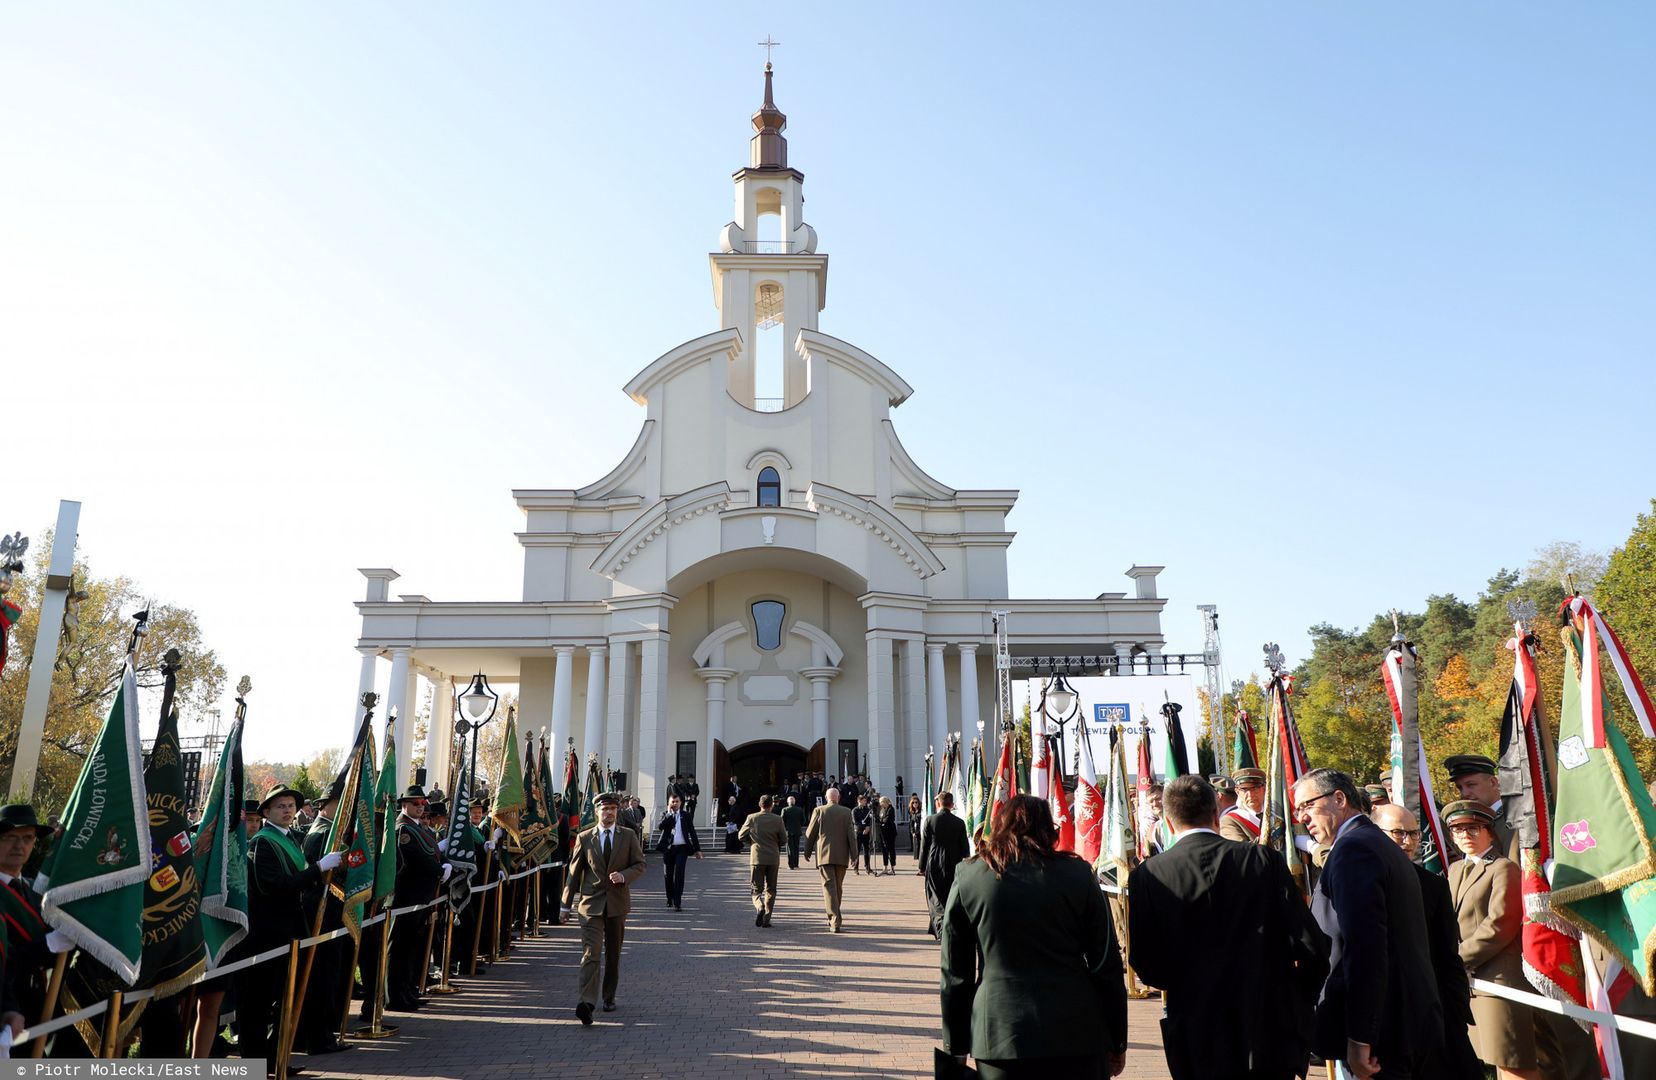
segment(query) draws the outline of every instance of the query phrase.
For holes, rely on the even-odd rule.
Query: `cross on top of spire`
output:
[[[771,36],[768,33],[765,40],[755,44],[766,49],[766,69],[770,71],[772,60],[772,50],[782,43],[771,40]]]

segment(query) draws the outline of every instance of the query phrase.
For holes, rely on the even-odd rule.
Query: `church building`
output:
[[[789,164],[785,115],[774,105],[769,64],[748,164],[734,173],[735,220],[724,226],[710,260],[716,307],[716,329],[678,345],[641,368],[623,388],[643,412],[634,445],[608,475],[579,488],[522,488],[511,493],[523,514],[520,599],[441,601],[390,592],[395,570],[369,568],[361,615],[362,690],[372,689],[379,659],[391,661],[389,702],[399,710],[399,742],[406,748],[421,678],[437,686],[427,756],[430,777],[446,777],[456,689],[481,670],[496,688],[516,684],[520,731],[549,729],[559,781],[566,748],[608,763],[653,814],[662,808],[669,775],[695,774],[711,816],[717,784],[734,773],[750,788],[771,789],[801,770],[868,772],[881,792],[921,789],[927,752],[953,732],[997,746],[995,622],[1004,617],[1009,656],[1083,654],[1154,666],[1163,649],[1155,566],[1130,567],[1131,590],[1082,599],[1010,599],[1007,520],[1016,490],[949,488],[910,459],[892,416],[915,392],[892,366],[819,328],[827,294],[828,259],[804,216],[803,174]],[[786,349],[770,371],[756,343],[779,327]]]

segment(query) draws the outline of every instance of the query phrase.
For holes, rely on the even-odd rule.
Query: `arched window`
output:
[[[779,473],[774,467],[767,466],[760,470],[757,480],[757,505],[761,507],[779,507],[781,503],[781,485]]]
[[[754,622],[756,647],[763,651],[774,651],[780,647],[785,610],[784,604],[774,600],[761,600],[753,603],[750,608]]]

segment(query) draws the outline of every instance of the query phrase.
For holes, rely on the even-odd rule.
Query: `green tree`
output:
[[[287,785],[304,795],[306,799],[314,801],[320,796],[320,790],[316,782],[312,779],[309,768],[306,764],[301,763],[296,769]]]
[[[227,677],[214,652],[205,646],[196,616],[190,609],[153,601],[129,577],[96,577],[84,556],[74,563],[73,580],[77,600],[71,604],[64,631],[54,643],[58,650],[33,798],[42,815],[56,812],[64,805],[119,685],[135,611],[149,609],[148,632],[139,639],[134,667],[141,690],[156,691],[162,686],[161,660],[168,649],[177,648],[183,656],[175,701],[182,715],[197,713],[220,698]],[[39,606],[51,542],[49,529],[28,571],[17,575],[7,595],[23,612],[12,632],[12,646],[4,672],[0,672],[0,784],[9,785],[39,621]],[[153,733],[157,721],[154,694],[144,694],[143,730]]]
[[[1656,499],[1651,500],[1651,513],[1639,513],[1628,539],[1609,556],[1606,570],[1595,592],[1600,607],[1628,651],[1630,660],[1648,691],[1656,693]],[[1631,720],[1627,706],[1613,694],[1611,698],[1613,714],[1627,736],[1645,780],[1656,778],[1656,740],[1645,739]],[[1613,676],[1606,679],[1607,686],[1616,684]]]

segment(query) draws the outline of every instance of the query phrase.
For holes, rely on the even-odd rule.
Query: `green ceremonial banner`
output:
[[[205,810],[195,838],[195,863],[201,886],[202,932],[209,968],[223,965],[228,950],[248,934],[247,839],[243,816],[244,780],[241,746],[243,719],[234,720],[222,750]]]
[[[534,749],[534,732],[527,733],[524,759],[525,793],[525,806],[519,819],[520,845],[526,858],[535,863],[547,862],[556,846],[556,831],[551,823],[541,776],[541,766]]]
[[[184,793],[184,769],[180,751],[177,709],[166,708],[144,772],[153,865],[144,887],[142,980],[161,999],[177,992],[203,970],[206,956],[200,911],[201,889],[197,878]]]
[[[449,904],[455,913],[461,912],[470,900],[472,888],[472,878],[480,860],[482,846],[477,843],[477,834],[471,826],[470,813],[474,780],[470,767],[462,767],[453,797],[446,835],[446,849],[443,858],[453,868],[448,881]]]
[[[1554,911],[1616,955],[1648,995],[1656,995],[1656,860],[1652,850],[1656,833],[1656,814],[1625,739],[1607,714],[1604,718],[1605,748],[1590,748],[1583,733],[1586,720],[1579,682],[1581,637],[1573,628],[1565,628],[1564,642],[1567,661],[1559,723],[1558,776],[1555,822],[1554,867],[1551,898]]]
[[[575,831],[581,826],[585,808],[582,801],[578,775],[578,758],[572,746],[566,754],[565,765],[565,785],[562,796],[561,811],[568,820],[570,830]]]
[[[981,744],[974,743],[971,752],[972,757],[967,781],[966,804],[968,834],[975,852],[978,830],[987,825],[987,799],[989,792],[985,779]]]
[[[561,819],[564,813],[559,794],[554,787],[550,761],[552,754],[550,743],[543,731],[543,743],[538,762],[538,772],[540,779],[540,789],[543,795],[545,813],[548,820],[550,843],[545,858],[549,860],[557,859],[561,849],[559,838]]]
[[[1245,712],[1238,715],[1233,728],[1232,765],[1233,771],[1245,768],[1259,768],[1246,728],[1252,725]]]
[[[397,799],[401,793],[396,788],[397,764],[393,722],[388,716],[385,731],[385,748],[374,800],[376,808],[383,810],[380,828],[380,848],[374,863],[375,867],[372,900],[378,900],[390,896],[394,891],[397,865],[396,836]]]
[[[579,827],[583,829],[595,823],[597,819],[595,797],[604,790],[601,772],[596,755],[589,755],[588,770],[585,799],[582,803]]]
[[[519,816],[526,805],[523,766],[518,746],[514,709],[508,709],[500,766],[497,772],[497,782],[492,804],[491,816],[496,825],[505,828],[515,842],[520,841]]]
[[[343,922],[353,939],[359,939],[365,904],[373,898],[377,874],[378,835],[375,828],[374,807],[379,785],[375,766],[370,714],[365,715],[347,768],[351,771],[342,790],[342,800],[331,825],[324,850],[341,852],[342,864],[333,874],[328,890],[343,903]]]
[[[140,739],[136,679],[129,659],[112,708],[92,747],[62,816],[64,832],[49,854],[35,882],[48,922],[131,986],[138,979],[143,955],[144,885],[151,872],[151,846]]]

